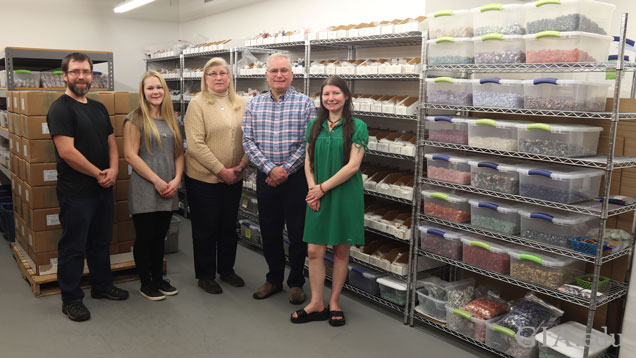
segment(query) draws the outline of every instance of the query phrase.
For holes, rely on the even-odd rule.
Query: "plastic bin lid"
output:
[[[22,69],[19,69],[14,71],[16,73],[32,74],[30,73],[33,73],[29,70]]]
[[[460,240],[463,235],[458,233],[453,232],[444,230],[440,228],[431,226],[424,225],[420,225],[418,228],[422,234],[435,235],[443,238],[449,240]]]
[[[471,80],[467,79],[463,79],[448,77],[437,77],[435,78],[427,78],[426,81],[428,83],[449,83],[466,84],[470,84]]]
[[[426,291],[432,288],[437,289],[445,290],[446,291],[466,286],[474,285],[474,278],[469,278],[461,280],[451,282],[445,281],[436,276],[432,276],[418,281],[418,287],[419,291]]]
[[[524,4],[522,6],[531,7],[536,7],[540,9],[545,5],[558,5],[574,4],[593,3],[596,5],[610,6],[616,9],[616,5],[604,2],[593,0],[563,0],[553,1],[541,0],[537,0],[537,1]],[[549,12],[550,6],[545,9]]]
[[[453,123],[467,123],[468,118],[461,117],[443,116],[427,116],[426,119],[427,120],[431,122],[441,122],[441,121]]]
[[[473,40],[472,38],[468,37],[460,37],[462,38],[456,37],[439,37],[439,38],[428,40],[427,41],[428,44],[452,43],[472,42]]]
[[[469,246],[475,246],[497,254],[507,253],[509,251],[509,247],[501,244],[496,243],[493,241],[489,240],[479,237],[480,238],[470,237],[462,237],[462,243]]]
[[[102,75],[102,72],[97,71],[93,71],[93,75]]]
[[[579,358],[583,357],[586,333],[586,326],[578,322],[571,321],[551,328],[546,331],[544,337],[544,332],[538,333],[535,337],[536,341],[543,345],[568,357]],[[592,329],[590,343],[589,356],[592,357],[606,350],[611,345],[615,343],[613,337],[597,330]]]
[[[61,70],[55,70],[57,71],[52,71],[52,74],[55,75],[62,75],[63,73],[63,71]]]
[[[496,84],[507,86],[519,86],[523,85],[523,80],[503,79],[496,77],[486,77],[488,78],[475,79],[469,80],[471,81],[473,85],[477,85]]]
[[[349,270],[360,274],[365,278],[370,279],[374,279],[374,280],[380,277],[386,276],[386,274],[370,269],[357,265],[353,264],[349,266]]]
[[[460,163],[468,164],[471,157],[467,156],[464,156],[452,153],[445,153],[442,152],[438,153],[429,153],[425,154],[426,160],[438,160],[445,161],[453,163]]]
[[[531,261],[536,263],[545,267],[562,267],[573,263],[577,261],[577,259],[554,255],[539,251],[528,248],[518,248],[509,248],[508,254],[509,254],[511,258],[518,260]]]
[[[406,282],[387,276],[388,277],[383,277],[377,278],[376,282],[381,285],[397,290],[402,291],[406,291],[407,287]]]
[[[427,15],[426,16],[427,19],[433,18],[448,17],[456,15],[464,15],[469,14],[470,10],[471,9],[463,9],[457,10],[447,9],[443,9]]]
[[[521,124],[517,127],[522,130],[541,130],[553,133],[585,132],[601,132],[604,128],[594,126],[575,124],[568,125],[560,124],[536,123],[529,124]]]
[[[506,35],[499,33],[491,33],[481,36],[473,37],[473,41],[477,42],[490,41],[511,41],[522,40],[524,39],[524,35]]]
[[[530,168],[526,167],[517,169],[519,173],[525,175],[535,175],[547,177],[553,180],[570,180],[595,177],[604,175],[604,171],[597,169],[581,168],[573,167],[548,166],[541,168]]]
[[[467,203],[469,199],[464,197],[459,196],[452,194],[445,193],[441,192],[437,192],[433,190],[422,190],[421,194],[425,196],[428,198],[435,198],[447,201],[451,203]]]
[[[532,86],[546,84],[554,85],[559,86],[574,86],[578,85],[587,86],[598,86],[609,87],[609,84],[602,81],[573,80],[561,80],[556,78],[547,77],[543,78],[539,78],[532,80],[522,80],[524,86]]]
[[[461,309],[456,308],[446,305],[445,307],[448,313],[451,313],[455,315],[476,323],[480,324],[489,323],[493,323],[501,319],[503,315],[501,315],[494,317],[489,320],[482,319],[475,316],[474,314]]]
[[[494,210],[500,213],[505,214],[517,213],[519,209],[518,204],[508,203],[501,201],[497,200],[493,200],[469,199],[469,204],[474,207],[478,207],[483,208]]]
[[[563,211],[549,209],[541,207],[523,207],[518,210],[519,215],[526,218],[535,219],[540,219],[556,225],[577,225],[594,219],[597,217],[588,215]]]
[[[329,255],[325,255],[324,258],[324,260],[329,262],[333,264],[334,263],[334,259],[333,256]]]
[[[503,120],[499,120],[484,118],[478,119],[471,119],[467,120],[468,124],[472,126],[479,126],[486,125],[491,126],[497,128],[516,128],[518,124],[530,123],[527,121],[517,121]]]
[[[627,38],[625,40],[626,45],[634,46],[635,45],[635,41]],[[620,36],[613,36],[613,42],[620,42]]]
[[[533,34],[521,35],[517,35],[522,37],[526,40],[538,40],[546,38],[550,38],[571,39],[581,37],[593,38],[598,39],[604,39],[609,41],[613,41],[613,37],[608,35],[602,35],[594,33],[585,32],[581,31],[555,31],[549,30]]]
[[[510,9],[518,9],[522,7],[522,4],[511,4],[491,3],[493,4],[489,4],[479,7],[472,8],[471,11],[479,13],[486,13],[497,11],[504,11]]]
[[[519,163],[511,161],[501,160],[503,161],[490,161],[470,160],[469,163],[470,167],[488,168],[502,172],[508,173],[509,172],[517,172],[518,168],[532,167],[528,164]]]

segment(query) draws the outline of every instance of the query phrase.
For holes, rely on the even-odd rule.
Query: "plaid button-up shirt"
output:
[[[294,173],[303,166],[305,154],[305,131],[310,120],[316,116],[315,104],[309,97],[290,88],[277,101],[272,94],[271,90],[254,98],[248,103],[243,120],[243,146],[249,160],[257,166],[259,170],[268,175],[274,167],[279,166],[285,169],[288,174]]]

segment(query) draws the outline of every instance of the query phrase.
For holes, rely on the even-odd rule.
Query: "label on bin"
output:
[[[249,239],[251,238],[251,229],[247,228],[245,230],[245,237]]]
[[[42,134],[50,134],[49,127],[48,129],[48,124],[46,123],[42,123]]]
[[[43,180],[46,181],[56,181],[57,179],[57,170],[44,170],[43,173]]]
[[[59,216],[59,214],[54,214],[50,215],[47,215],[46,218],[47,226],[51,226],[60,225]]]

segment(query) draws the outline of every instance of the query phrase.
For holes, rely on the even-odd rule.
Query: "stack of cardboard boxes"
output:
[[[64,92],[52,91],[9,91],[7,95],[8,121],[10,152],[10,166],[13,198],[16,239],[34,263],[36,273],[49,272],[55,267],[57,255],[57,246],[61,232],[61,226],[59,220],[59,207],[56,190],[57,178],[56,162],[54,145],[49,132],[46,118],[50,105]],[[107,109],[121,148],[122,123],[125,115],[115,116],[117,107],[123,114],[136,104],[137,94],[113,92],[94,92],[88,96],[103,103]],[[127,186],[129,175],[127,164],[123,158],[123,149],[120,149],[120,174],[115,188],[116,200],[127,203]],[[111,255],[121,252],[127,247],[119,245],[117,223],[115,223],[113,238],[110,248]],[[126,205],[117,205],[115,216],[118,221],[124,222],[123,218],[129,219]],[[135,238],[124,234],[124,241],[129,242]],[[121,102],[116,107],[116,97]]]

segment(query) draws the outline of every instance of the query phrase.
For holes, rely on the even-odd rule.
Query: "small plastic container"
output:
[[[599,224],[599,218],[587,215],[557,210],[552,210],[540,207],[533,207],[527,206],[519,210],[521,236],[533,240],[543,243],[558,246],[569,248],[571,247],[570,238],[585,236],[592,230],[598,228]]]
[[[573,31],[574,32],[544,31],[536,34],[530,34],[523,36],[525,41],[526,59],[526,63],[563,63],[586,62],[604,62],[607,58],[609,54],[609,45],[613,38],[609,36],[590,33]]]
[[[526,122],[486,119],[471,119],[467,121],[468,123],[468,145],[473,147],[498,150],[511,151],[517,151],[518,147],[517,130],[517,125],[521,123],[528,123]]]
[[[452,308],[446,305],[446,326],[451,329],[459,333],[481,342],[484,342],[486,338],[486,333],[487,323],[494,324],[501,316],[495,317],[489,320],[481,319],[471,313],[458,308]]]
[[[514,278],[526,281],[553,289],[557,289],[564,284],[573,282],[577,276],[583,273],[585,263],[576,259],[562,256],[554,255],[527,248],[512,248],[509,250],[510,260],[510,276]]]
[[[510,258],[508,252],[510,250],[510,246],[496,243],[491,240],[485,239],[482,237],[468,237],[466,236],[462,238],[463,248],[463,257],[462,261],[468,264],[472,265],[491,271],[503,274],[508,274],[510,269]]]
[[[430,190],[423,190],[422,192],[424,205],[424,214],[442,219],[462,223],[470,220],[470,206],[468,202],[469,198]]]
[[[348,280],[351,285],[360,289],[372,295],[378,296],[380,293],[380,289],[378,284],[376,280],[381,277],[387,276],[386,274],[363,267],[354,264],[350,264],[349,269]]]
[[[441,37],[472,37],[473,33],[472,16],[469,9],[455,10],[446,9],[448,10],[441,10],[426,16],[428,24],[429,36],[432,40]]]
[[[468,144],[468,127],[466,118],[446,116],[427,116],[426,118],[428,126],[428,140],[432,141],[448,143],[460,144],[464,145]]]
[[[604,111],[609,83],[574,80],[560,80],[556,78],[540,78],[533,80],[524,80],[524,108],[529,109],[570,111],[591,111],[593,112]]]
[[[467,79],[459,79],[448,77],[438,77],[436,78],[430,78],[426,79],[427,89],[427,102],[433,104],[440,104],[466,106],[472,106],[472,81]]]
[[[481,36],[493,33],[500,33],[506,35],[522,35],[526,33],[525,28],[525,20],[522,4],[488,4],[478,8],[470,9],[473,16],[474,36]]]
[[[417,312],[441,322],[446,322],[446,307],[447,301],[433,298],[419,290],[415,292],[417,292],[419,304],[415,308]]]
[[[388,276],[384,277],[377,278],[377,282],[379,286],[380,292],[380,297],[397,305],[404,306],[406,302],[407,294],[407,286],[405,282]]]
[[[496,321],[493,323],[490,322],[486,323],[486,344],[487,346],[502,352],[516,358],[537,358],[538,354],[538,348],[534,337],[525,337],[505,327],[498,325]]]
[[[498,33],[491,33],[482,36],[473,38],[474,44],[474,60],[475,64],[489,64],[512,63],[526,63],[526,52],[524,39],[524,35],[505,35]]]
[[[418,291],[423,294],[433,299],[445,302],[448,306],[455,308],[463,307],[468,303],[473,300],[474,292],[474,279],[470,278],[451,282],[444,281],[437,277],[434,276],[418,281]]]
[[[599,127],[583,125],[572,125],[533,123],[534,124],[518,125],[518,150],[522,152],[562,157],[592,156],[597,154],[597,149],[599,138],[603,128]]]
[[[41,80],[42,88],[63,88],[66,86],[63,77],[63,71],[59,70],[58,71],[46,72],[41,72]]]
[[[106,89],[109,87],[108,84],[108,78],[107,74],[103,76],[102,72],[94,71],[93,74],[93,86],[96,88],[101,88]]]
[[[419,226],[420,236],[420,244],[421,249],[431,252],[435,254],[457,260],[461,260],[462,254],[462,234],[457,233],[445,230],[441,228],[432,226],[423,225]]]
[[[425,155],[427,167],[427,178],[432,179],[459,184],[470,184],[470,171],[469,160],[473,159],[473,157],[448,153],[427,153]]]
[[[473,106],[478,107],[491,107],[500,108],[519,109],[524,106],[523,80],[511,80],[501,79],[493,77],[494,78],[472,79],[473,101]]]
[[[529,3],[524,5],[524,11],[526,19],[526,29],[527,33],[537,33],[548,30],[559,31],[584,31],[604,35],[609,33],[612,16],[616,6],[609,3],[591,0],[540,0],[535,2]]]
[[[520,230],[519,206],[508,202],[497,200],[470,199],[469,203],[471,206],[471,225],[477,227],[488,230],[512,235],[519,234]]]
[[[586,333],[586,326],[578,322],[570,321],[546,330],[548,331],[538,333],[535,337],[536,341],[539,342],[539,356],[547,358],[583,358],[584,352]],[[590,339],[588,357],[593,358],[603,357],[605,352],[614,342],[614,337],[592,328]]]
[[[519,168],[519,194],[523,196],[566,204],[570,204],[598,198],[601,180],[604,174],[603,170],[574,167],[558,166],[551,166],[547,165],[543,167],[525,168]]]
[[[14,86],[20,88],[40,88],[40,72],[20,69],[14,71]]]
[[[427,41],[428,47],[428,65],[434,65],[459,64],[474,64],[473,43],[472,38],[439,37],[435,39]]]
[[[471,167],[471,186],[478,188],[504,193],[513,194],[519,194],[519,176],[518,169],[529,166],[520,162],[509,160],[490,160],[484,161],[470,160],[469,164]]]

